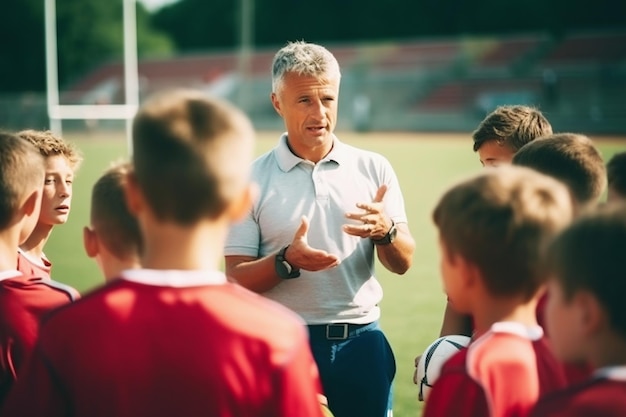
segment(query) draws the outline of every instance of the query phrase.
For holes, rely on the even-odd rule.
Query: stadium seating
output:
[[[517,36],[416,40],[354,44],[327,45],[340,62],[343,76],[340,112],[349,117],[352,113],[355,98],[364,95],[372,100],[371,127],[411,129],[413,119],[427,118],[435,129],[437,120],[456,120],[455,124],[446,123],[441,129],[468,130],[492,107],[501,104],[531,104],[549,110],[553,119],[562,121],[563,126],[599,128],[598,120],[603,122],[602,129],[626,130],[626,110],[621,103],[626,92],[626,31],[577,33],[555,38],[543,33],[523,34]],[[246,82],[242,81],[240,56],[237,51],[221,51],[159,59],[144,59],[139,62],[141,96],[166,87],[179,86],[198,88],[236,100],[241,98],[236,91],[245,91],[248,111],[258,126],[273,125],[277,120],[267,96],[270,88],[270,69],[275,47],[252,51],[246,66]],[[119,61],[104,64],[65,90],[61,99],[66,103],[123,102],[123,67]]]

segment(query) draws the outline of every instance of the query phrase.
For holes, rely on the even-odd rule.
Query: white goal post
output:
[[[131,132],[132,128],[132,120],[138,108],[139,102],[139,86],[136,27],[136,0],[123,0],[124,81],[125,91],[125,104],[119,105],[83,105],[79,104],[67,105],[60,104],[60,96],[58,78],[58,62],[56,12],[56,0],[45,0],[45,23],[46,57],[47,103],[47,109],[50,122],[50,129],[57,134],[62,135],[62,121],[69,119],[100,120],[104,119],[115,120],[126,120],[126,126],[127,140],[129,153],[132,152]]]

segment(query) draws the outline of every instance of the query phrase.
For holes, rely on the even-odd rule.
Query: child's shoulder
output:
[[[577,416],[612,417],[621,417],[625,414],[626,406],[626,380],[617,380],[609,378],[597,377],[570,386],[566,388],[549,394],[541,398],[530,417],[554,416],[554,417]]]
[[[530,368],[536,368],[536,358],[538,354],[542,354],[545,346],[543,332],[541,328],[537,326],[528,327],[520,323],[510,322],[500,322],[495,324],[486,332],[469,345],[467,356],[467,368],[469,373],[479,380],[494,374]]]

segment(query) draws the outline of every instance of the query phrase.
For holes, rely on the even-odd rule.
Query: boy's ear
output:
[[[592,337],[606,324],[607,318],[604,310],[594,295],[587,291],[578,291],[573,297],[572,301],[578,309],[580,315],[579,318],[579,324],[584,335]]]
[[[250,183],[244,190],[241,194],[239,198],[233,201],[229,210],[229,220],[232,222],[237,222],[243,219],[248,212],[250,208],[258,197],[259,193],[259,189],[256,183]]]
[[[127,173],[126,181],[124,181],[124,194],[127,206],[130,213],[136,216],[141,212],[144,204],[144,201],[140,190],[134,172]]]
[[[83,242],[86,254],[91,258],[95,258],[99,253],[99,249],[97,236],[95,231],[90,228],[86,226],[83,229]]]
[[[26,216],[36,215],[40,209],[42,192],[38,189],[30,194],[25,201],[22,207],[23,214]]]
[[[470,288],[476,285],[481,282],[481,274],[479,268],[473,263],[458,254],[454,254],[454,262],[457,263],[457,267],[460,273],[459,274],[462,284],[466,288]]]

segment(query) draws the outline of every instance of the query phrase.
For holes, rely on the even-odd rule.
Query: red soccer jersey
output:
[[[596,373],[594,377],[582,383],[574,385],[562,390],[541,398],[531,414],[532,417],[624,417],[626,413],[626,366],[611,368],[606,368]]]
[[[34,260],[32,259],[20,249],[18,249],[17,270],[23,273],[24,275],[32,277],[49,278],[51,277],[51,270],[52,264],[45,256],[38,260]]]
[[[593,370],[590,365],[584,364],[564,363],[564,370],[566,378],[568,384],[576,384],[585,381],[591,377]],[[545,312],[549,295],[548,292],[544,292],[540,298],[537,305],[536,314],[537,320],[540,326],[544,329],[544,333],[549,341],[549,333],[545,323]]]
[[[2,416],[72,416],[76,417],[199,416],[239,417],[322,416],[318,395],[321,389],[317,368],[310,352],[306,328],[298,316],[281,306],[226,280],[220,272],[135,270],[124,272],[123,277],[97,290],[73,305],[59,310],[44,323],[33,357],[7,400]]]
[[[540,327],[528,328],[518,323],[502,322],[493,325],[491,329],[445,363],[440,376],[435,383],[430,393],[423,412],[424,417],[526,417],[540,395],[565,386],[565,379],[562,367],[549,350]]]
[[[73,300],[74,295],[67,287],[49,279],[43,279],[39,277],[28,277],[17,271],[4,271],[0,275],[0,402],[4,398],[14,381],[26,358],[32,350],[39,330],[39,326],[41,318],[54,309]]]

